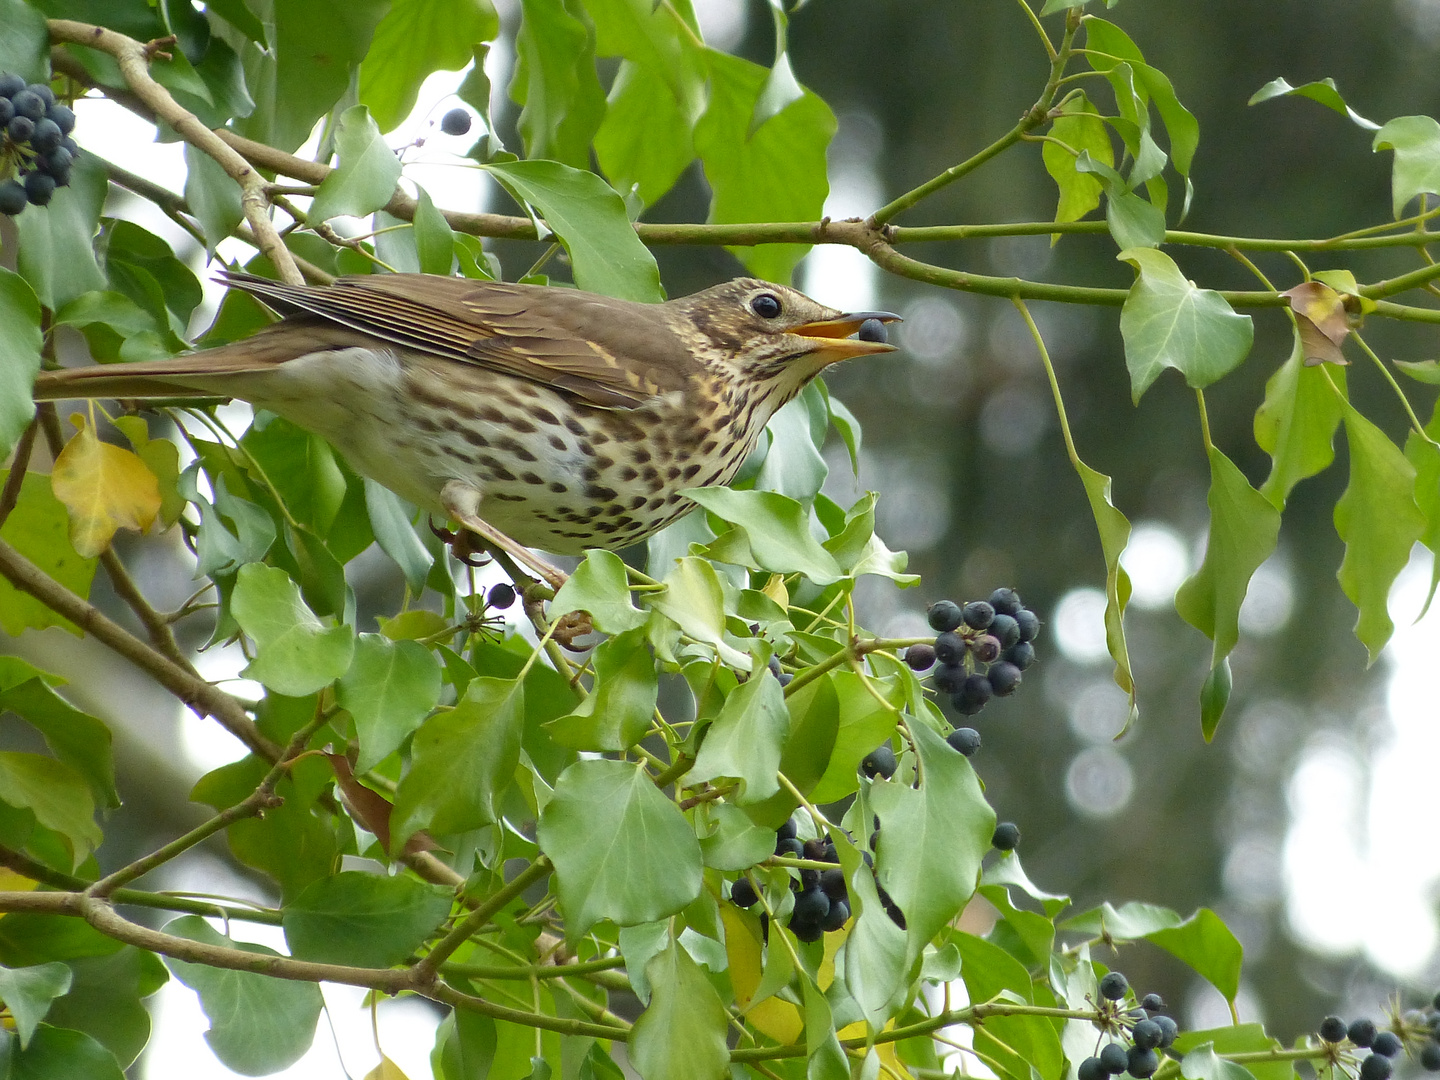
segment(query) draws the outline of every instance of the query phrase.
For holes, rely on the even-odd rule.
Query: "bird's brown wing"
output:
[[[665,321],[662,308],[571,290],[415,274],[391,274],[344,277],[327,287],[296,286],[246,274],[224,273],[227,284],[254,294],[282,313],[304,312],[392,343],[462,363],[473,364],[545,384],[598,407],[635,408],[659,393],[684,388],[700,367]]]

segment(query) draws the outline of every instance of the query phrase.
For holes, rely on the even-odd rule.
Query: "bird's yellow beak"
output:
[[[790,330],[790,334],[814,340],[818,338],[815,354],[828,364],[859,356],[894,351],[896,347],[883,340],[852,338],[868,321],[883,324],[901,321],[899,316],[888,312],[857,312],[844,314],[834,319],[818,321],[801,325]]]

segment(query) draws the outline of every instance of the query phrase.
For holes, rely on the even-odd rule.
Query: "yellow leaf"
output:
[[[789,608],[789,594],[784,582],[783,574],[772,574],[763,587],[762,593],[777,603],[781,608]]]
[[[55,461],[51,482],[54,495],[69,511],[71,544],[83,557],[94,557],[106,550],[115,532],[122,527],[144,531],[153,523],[162,503],[155,474],[132,452],[100,441],[80,413],[70,417],[78,431]]]
[[[408,1080],[403,1071],[390,1059],[382,1054],[381,1061],[376,1067],[366,1074],[365,1080]]]
[[[796,1004],[772,996],[749,1009],[750,1004],[760,983],[762,971],[760,940],[752,930],[748,919],[731,905],[721,904],[720,913],[724,926],[730,978],[737,1006],[750,1024],[767,1036],[787,1045],[795,1043],[804,1033],[804,1021]]]

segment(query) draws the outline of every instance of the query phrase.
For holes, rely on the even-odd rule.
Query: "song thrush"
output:
[[[82,397],[161,398],[202,394],[245,399],[326,438],[360,472],[428,511],[443,514],[496,543],[495,530],[527,546],[568,554],[592,547],[618,549],[645,539],[691,509],[683,489],[731,481],[772,415],[830,362],[893,349],[881,341],[849,339],[867,319],[896,320],[884,312],[840,313],[788,288],[744,277],[660,305],[636,303],[569,289],[408,274],[345,277],[326,287],[294,286],[246,274],[225,273],[226,283],[258,297],[284,317],[243,341],[167,360],[41,372],[35,386],[37,400]]]

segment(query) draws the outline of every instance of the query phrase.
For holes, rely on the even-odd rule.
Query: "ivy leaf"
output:
[[[1078,220],[1099,206],[1103,184],[1094,174],[1081,172],[1076,167],[1076,156],[1048,140],[1042,147],[1042,157],[1047,172],[1059,188],[1059,199],[1054,220],[1059,223]],[[1076,151],[1086,151],[1090,159],[1114,167],[1113,148],[1109,133],[1090,100],[1083,93],[1066,103],[1062,113],[1051,125],[1050,135]]]
[[[324,1002],[317,984],[275,979],[258,973],[219,968],[166,956],[163,961],[179,981],[197,992],[210,1025],[204,1037],[217,1058],[231,1069],[253,1077],[283,1070],[297,1061],[309,1050]],[[204,944],[269,956],[279,955],[265,946],[233,940],[216,932],[200,916],[183,916],[165,925],[164,932]]]
[[[677,941],[673,941],[645,965],[646,977],[651,989],[650,1004],[633,1025],[628,1042],[629,1056],[638,1073],[647,1080],[720,1080],[730,1075],[729,1056],[726,1040],[728,1021],[725,1008],[705,973]]]
[[[40,304],[30,286],[18,275],[0,267],[0,324],[7,329],[0,337],[0,460],[8,455],[36,413],[31,393],[41,360]]]
[[[581,289],[640,302],[656,302],[665,299],[655,259],[636,234],[619,195],[597,175],[552,160],[494,162],[483,166],[522,205],[534,205],[569,255],[577,284]]]
[[[773,491],[744,491],[720,487],[692,488],[686,495],[720,518],[739,527],[741,535],[724,534],[711,548],[737,556],[748,550],[751,559],[745,564],[779,573],[802,573],[817,585],[831,584],[843,576],[836,560],[810,533],[810,512],[794,499]]]
[[[737,806],[762,801],[779,791],[778,769],[790,724],[784,693],[778,681],[768,669],[762,669],[728,695],[719,714],[707,730],[689,777],[696,782],[726,777],[740,779],[744,785],[733,799]]]
[[[433,653],[414,641],[390,641],[378,634],[360,634],[356,640],[352,663],[335,687],[336,702],[354,717],[360,750],[354,769],[363,774],[401,746],[405,738],[416,729],[438,702],[441,689],[440,667]]]
[[[625,565],[617,554],[592,548],[550,603],[549,611],[552,621],[575,611],[588,611],[595,627],[603,632],[614,635],[644,625],[648,616],[632,605]]]
[[[105,289],[108,285],[95,256],[95,238],[108,185],[108,174],[96,155],[82,153],[75,159],[69,186],[58,188],[42,213],[21,214],[13,220],[19,233],[17,256],[18,270],[44,307],[57,311],[84,293]]]
[[[1308,367],[1303,364],[1301,345],[1297,336],[1295,348],[1290,357],[1267,382],[1265,399],[1255,414],[1254,431],[1256,443],[1272,457],[1271,471],[1260,490],[1278,510],[1283,508],[1296,483],[1325,470],[1334,459],[1334,435],[1340,424],[1344,407],[1345,374],[1341,369]]]
[[[230,612],[257,647],[256,657],[242,673],[277,692],[294,698],[313,693],[332,683],[349,668],[354,648],[354,630],[344,625],[326,628],[304,603],[298,587],[281,569],[250,562],[239,569]]]
[[[346,871],[314,882],[283,908],[283,925],[289,950],[295,957],[318,962],[379,968],[397,966],[416,951],[452,911],[453,890],[402,876],[388,877],[372,873]]]
[[[674,623],[683,632],[698,641],[711,645],[725,664],[742,671],[750,671],[752,658],[724,640],[725,613],[724,596],[714,566],[704,559],[688,556],[678,560],[663,582],[665,591],[649,595],[648,604]]]
[[[364,216],[383,208],[395,194],[395,188],[401,174],[401,163],[395,153],[387,144],[365,106],[356,104],[341,114],[335,139],[339,157],[338,166],[321,183],[307,215],[313,225],[341,215]]]
[[[1416,468],[1388,437],[1347,402],[1343,412],[1351,463],[1349,484],[1335,506],[1334,525],[1347,548],[1337,577],[1346,596],[1360,609],[1354,632],[1368,650],[1370,663],[1374,662],[1394,629],[1388,611],[1388,594],[1393,581],[1408,562],[1413,544],[1425,533],[1426,519],[1414,500]]]
[[[593,654],[594,684],[586,699],[570,713],[549,722],[545,728],[554,740],[564,746],[591,752],[626,750],[641,739],[650,728],[658,695],[655,664],[642,629],[637,628],[607,639]]]
[[[19,0],[0,0],[0,24],[6,28],[0,34],[0,71],[17,73],[29,83],[46,80],[50,73],[49,50],[49,36],[44,16],[34,7]]]
[[[499,32],[499,18],[490,0],[395,0],[375,30],[371,45],[360,67],[359,100],[369,108],[381,130],[390,131],[400,124],[414,107],[422,80],[437,70],[460,70],[471,61],[473,44],[492,40]]]
[[[549,159],[581,170],[589,167],[589,146],[605,109],[604,94],[596,74],[593,30],[556,0],[521,0],[522,20],[515,44],[517,63],[509,94],[522,108],[517,124],[529,159]]]
[[[996,815],[985,800],[978,780],[966,757],[956,753],[925,723],[913,720],[907,726],[919,759],[921,782],[917,789],[900,782],[877,780],[870,787],[871,808],[881,821],[881,839],[876,858],[877,878],[906,917],[907,965],[915,962],[940,929],[957,916],[978,885],[981,858],[990,850]]]
[[[695,157],[692,131],[699,100],[679,101],[662,73],[628,59],[622,63],[609,94],[605,116],[593,140],[598,163],[617,191],[627,194],[633,190],[645,206],[651,205],[669,191]]]
[[[1033,1068],[1038,1076],[1056,1078],[1063,1075],[1063,1052],[1056,1027],[1048,1022],[1034,1023],[1032,1018],[1020,1016],[997,1016],[986,1020],[985,1025],[976,1031],[975,1048],[1003,1064],[1009,1076],[1028,1076]],[[1028,1003],[1036,1003],[1034,985],[1025,966],[998,945],[963,932],[956,932],[952,939],[962,953],[961,974],[971,1001],[991,1001],[1002,995]]]
[[[131,451],[100,441],[81,413],[70,417],[77,430],[55,461],[51,477],[52,491],[69,511],[71,544],[82,557],[96,557],[105,551],[118,528],[147,531],[161,508],[158,480],[142,460]]]
[[[1137,715],[1134,682],[1122,618],[1132,590],[1129,576],[1120,563],[1120,556],[1129,540],[1130,522],[1111,502],[1112,479],[1077,460],[1076,469],[1082,481],[1098,531],[1106,566],[1106,590],[1107,603],[1104,619],[1108,652],[1115,661],[1114,682],[1129,696],[1129,711],[1126,729]]]
[[[420,272],[445,276],[449,276],[454,265],[455,255],[455,235],[443,213],[436,207],[425,189],[417,186],[417,201],[413,224],[413,233]]]
[[[16,506],[0,527],[0,537],[49,576],[82,599],[88,596],[97,560],[79,556],[68,541],[68,515],[66,509],[53,495],[49,477],[28,472],[22,479]],[[16,638],[27,628],[40,629],[58,625],[79,637],[82,631],[27,593],[20,591],[6,579],[0,577],[0,630]],[[8,478],[10,470],[0,470],[0,477]]]
[[[72,979],[71,970],[63,963],[51,962],[43,964],[18,968],[0,967],[0,1002],[4,1003],[14,1020],[22,1052],[27,1047],[37,1027],[47,1014],[53,1001],[69,991]]]
[[[15,1078],[47,1080],[52,1077],[84,1077],[88,1080],[124,1080],[124,1074],[113,1053],[88,1033],[42,1023],[37,1026],[29,1046],[16,1052],[9,1049],[8,1033],[0,1044],[6,1047],[0,1053],[8,1057],[9,1076]]]
[[[700,848],[692,827],[673,802],[655,787],[645,769],[624,762],[599,759],[574,762],[560,776],[539,820],[539,845],[555,864],[559,899],[566,918],[566,934],[573,940],[582,937],[597,920],[607,918],[622,926],[654,921],[678,912],[698,896],[702,885]]]
[[[1218,293],[1196,287],[1184,277],[1169,255],[1147,248],[1131,248],[1117,256],[1135,267],[1139,274],[1122,308],[1120,324],[1132,386],[1132,397],[1136,403],[1166,366],[1182,372],[1191,388],[1204,388],[1233,370],[1248,354],[1254,337],[1251,318],[1237,314]]]
[[[412,525],[413,511],[393,492],[372,480],[363,478],[366,510],[376,542],[401,570],[410,589],[417,594],[422,591],[435,560],[417,535]]]
[[[411,766],[398,785],[391,825],[391,851],[399,852],[406,841],[422,828],[439,835],[466,832],[496,821],[499,798],[512,782],[519,762],[524,729],[525,697],[523,682],[486,676],[472,679],[457,706],[429,718],[414,735]]]
[[[1212,984],[1232,1004],[1238,994],[1243,952],[1241,944],[1219,916],[1209,909],[1202,908],[1178,926],[1157,929],[1145,935],[1146,939],[1171,953]]]
[[[1419,539],[1433,554],[1440,554],[1440,448],[1413,430],[1407,437],[1404,453],[1416,470],[1415,499],[1428,524]],[[1440,581],[1440,557],[1432,560],[1431,583],[1425,606],[1421,613],[1422,618],[1432,600]],[[1440,402],[1435,413],[1425,431],[1433,441],[1440,432]]]
[[[1410,200],[1420,195],[1440,193],[1440,123],[1428,115],[1396,117],[1376,131],[1372,143],[1373,151],[1394,150],[1394,159],[1392,177],[1392,206],[1394,217],[1399,219]]]
[[[1181,1032],[1173,1045],[1175,1053],[1182,1055],[1181,1064],[1182,1074],[1190,1078],[1191,1071],[1198,1072],[1214,1067],[1203,1053],[1188,1065],[1191,1053],[1210,1046],[1224,1073],[1215,1080],[1246,1080],[1233,1070],[1240,1069],[1255,1080],[1288,1080],[1295,1075],[1292,1064],[1275,1053],[1286,1049],[1282,1044],[1267,1034],[1260,1023],[1246,1023],[1205,1030]],[[1218,1054],[1242,1054],[1263,1054],[1273,1060],[1253,1059],[1245,1066],[1219,1058]]]
[[[94,803],[86,779],[64,762],[42,755],[10,751],[0,753],[0,802],[17,809],[30,811],[38,823],[60,835],[69,851],[72,867],[81,864],[104,838],[94,819]]]
[[[1204,562],[1197,572],[1178,589],[1174,602],[1180,616],[1212,640],[1212,670],[1220,666],[1239,640],[1238,615],[1252,575],[1275,549],[1281,522],[1280,512],[1259,492],[1251,487],[1241,471],[1217,448],[1211,447],[1208,453],[1211,471],[1211,483],[1207,500],[1210,512],[1210,525]],[[1207,727],[1206,741],[1212,738],[1218,713]]]
[[[1185,1054],[1180,1065],[1182,1075],[1188,1080],[1254,1080],[1253,1074],[1246,1067],[1219,1057],[1215,1051],[1213,1042],[1205,1042]]]
[[[38,673],[0,691],[0,712],[11,711],[24,719],[42,735],[50,752],[85,778],[96,801],[107,809],[119,808],[120,800],[115,787],[111,731],[101,720],[77,709],[53,690]]]
[[[1297,96],[1309,98],[1346,117],[1358,126],[1372,131],[1380,127],[1354,111],[1342,97],[1334,80],[1330,78],[1310,82],[1297,86],[1292,86],[1283,78],[1276,78],[1256,91],[1247,102],[1247,105],[1255,105],[1282,96]]]

